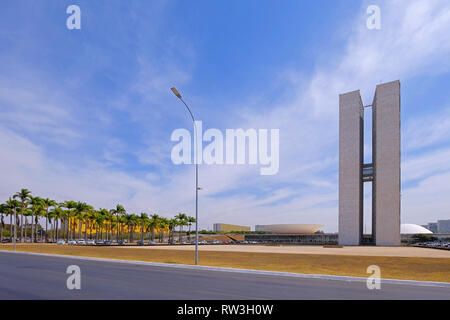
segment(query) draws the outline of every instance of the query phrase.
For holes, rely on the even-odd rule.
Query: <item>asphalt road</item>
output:
[[[53,257],[8,253],[0,253],[0,299],[176,299],[186,300],[195,299],[215,299],[219,300],[242,299],[404,299],[450,299],[450,288],[392,284],[382,283],[380,290],[368,290],[365,282],[313,279],[216,271],[195,270],[170,267],[161,267],[85,260],[60,257]],[[67,279],[70,275],[65,273],[68,265],[78,265],[81,270],[81,290],[68,290],[66,284]]]

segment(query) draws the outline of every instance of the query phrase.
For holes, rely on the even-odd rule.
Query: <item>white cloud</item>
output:
[[[419,179],[423,179],[435,174],[442,173],[440,174],[450,171],[450,149],[446,148],[442,148],[437,150],[428,152],[424,154],[418,155],[412,156],[414,157],[407,158],[402,161],[402,182],[408,182]],[[440,190],[436,190],[436,191],[440,193]]]
[[[407,151],[413,151],[428,146],[432,146],[441,143],[450,142],[450,108],[447,107],[439,112],[433,112],[424,116],[416,117],[408,120],[403,134],[405,138],[404,141],[404,149]],[[434,108],[431,110],[440,109],[438,108]]]

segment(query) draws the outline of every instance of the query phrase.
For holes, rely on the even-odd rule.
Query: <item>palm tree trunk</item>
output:
[[[1,214],[0,223],[0,243],[4,242],[3,241],[3,234],[4,220],[3,213]]]
[[[12,230],[13,226],[13,215],[14,214],[10,213],[10,238],[12,241],[13,233],[13,228]]]
[[[47,244],[48,240],[48,212],[46,212],[46,222],[45,237],[45,241]]]
[[[38,228],[38,215],[36,215],[35,218],[35,238],[36,242],[38,240],[38,236],[37,232]]]
[[[21,233],[20,240],[21,244],[23,241],[23,234],[24,236],[23,231],[24,231],[23,228],[23,224],[24,210],[24,206],[22,202],[21,211],[20,228],[20,235]]]
[[[31,242],[34,243],[34,212],[32,212],[31,219]]]
[[[17,230],[18,220],[17,216],[16,209],[14,209],[15,224],[14,225],[14,241],[16,241],[17,237]]]
[[[116,224],[117,232],[117,243],[119,240],[119,219],[117,215],[117,226]]]
[[[87,240],[87,236],[88,224],[88,220],[86,217],[85,224],[85,233],[84,238],[86,242]]]
[[[55,227],[56,234],[55,236],[56,238],[56,242],[58,242],[58,218],[56,218],[56,223],[55,221],[56,225],[56,229]]]

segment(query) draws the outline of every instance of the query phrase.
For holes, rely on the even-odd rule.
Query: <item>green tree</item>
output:
[[[155,239],[155,230],[157,227],[158,229],[160,225],[161,217],[157,214],[152,214],[148,222],[148,228],[150,228],[151,236],[151,241],[154,241]]]
[[[49,217],[50,207],[55,206],[57,201],[46,198],[42,200],[42,206],[44,210],[45,214],[46,223],[45,234],[45,241],[47,244],[48,240],[48,227]]]
[[[74,214],[73,213],[74,219],[74,225],[76,220],[78,223],[78,239],[81,239],[81,237],[82,221],[84,220],[86,212],[88,212],[90,210],[91,206],[84,202],[77,202],[74,209],[73,208]]]
[[[38,197],[31,197],[30,202],[29,200],[31,207],[31,221],[31,241],[34,242],[37,238],[37,228],[38,218],[43,209],[42,204],[42,198]]]
[[[58,234],[59,228],[59,224],[60,220],[63,220],[66,213],[63,209],[64,203],[59,203],[61,204],[56,204],[54,208],[50,211],[50,218],[51,220],[53,217],[54,225],[53,231],[54,230],[53,238],[56,243],[59,239],[59,232]]]
[[[164,217],[160,217],[158,222],[158,226],[160,237],[160,242],[163,242],[163,238],[164,232],[169,226],[169,219],[168,219]],[[170,232],[169,235],[170,237]]]
[[[96,238],[98,241],[98,231],[100,231],[100,237],[102,241],[103,239],[103,233],[105,222],[107,220],[109,213],[107,209],[104,209],[100,208],[97,212],[95,216],[95,220],[97,227]]]
[[[171,244],[172,244],[174,240],[173,238],[173,234],[175,230],[178,225],[179,221],[177,218],[173,218],[168,220],[169,236],[168,242]]]
[[[119,241],[119,236],[121,237],[120,227],[122,224],[123,219],[120,218],[126,214],[126,211],[122,205],[118,204],[117,205],[115,209],[111,209],[110,211],[114,216],[115,214],[116,219],[117,237],[117,241]]]
[[[21,204],[16,200],[9,198],[10,199],[6,201],[6,207],[10,214],[10,226],[11,224],[10,237],[13,238],[15,242],[17,239],[17,227],[19,223],[17,215],[17,209],[20,208]],[[12,226],[14,223],[14,231],[12,230]]]
[[[143,243],[144,239],[144,229],[147,224],[148,224],[149,220],[149,218],[147,214],[145,213],[141,213],[138,220],[141,226],[141,240]]]
[[[13,197],[13,199],[19,198],[20,200],[21,215],[20,222],[20,242],[23,242],[24,233],[23,226],[24,212],[27,205],[27,201],[31,198],[31,193],[32,192],[27,189],[21,189],[21,191],[17,192]]]
[[[188,216],[187,221],[189,230],[188,233],[188,237],[190,243],[191,240],[191,228],[192,224],[196,222],[196,219],[194,217],[190,216]]]
[[[74,234],[75,232],[75,228],[76,224],[75,221],[77,202],[73,201],[65,201],[63,205],[67,214],[66,217],[66,224],[65,226],[67,230],[66,238],[67,236],[67,240],[68,242],[71,237],[72,239],[76,236]]]
[[[187,226],[188,224],[188,219],[187,215],[183,213],[179,213],[179,214],[175,216],[175,218],[177,221],[177,225],[180,227],[179,232],[179,242],[181,245],[182,239],[182,232],[183,226]]]
[[[5,215],[7,214],[8,209],[6,204],[0,204],[0,243],[4,242],[3,241],[3,232],[5,227],[4,216]]]

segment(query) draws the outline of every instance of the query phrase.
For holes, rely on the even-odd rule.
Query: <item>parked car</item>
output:
[[[144,241],[140,240],[138,240],[137,243],[137,245],[144,245]]]
[[[60,240],[57,241],[58,246],[59,245],[63,245],[66,244],[65,240],[60,239]]]
[[[105,242],[104,240],[104,245],[108,245],[107,246],[111,245],[111,241],[110,240],[106,240]]]
[[[91,239],[87,240],[87,245],[96,245],[95,240]]]
[[[156,245],[156,242],[154,241],[149,241],[149,245]]]
[[[98,245],[103,245],[104,243],[104,241],[102,240],[97,240],[96,243]]]
[[[78,243],[74,240],[72,239],[68,241],[68,244],[71,245],[75,245]]]
[[[76,243],[79,245],[86,245],[86,241],[83,239],[79,239],[79,241],[78,239]]]
[[[119,240],[118,243],[120,245],[124,245],[125,244],[124,240]]]

